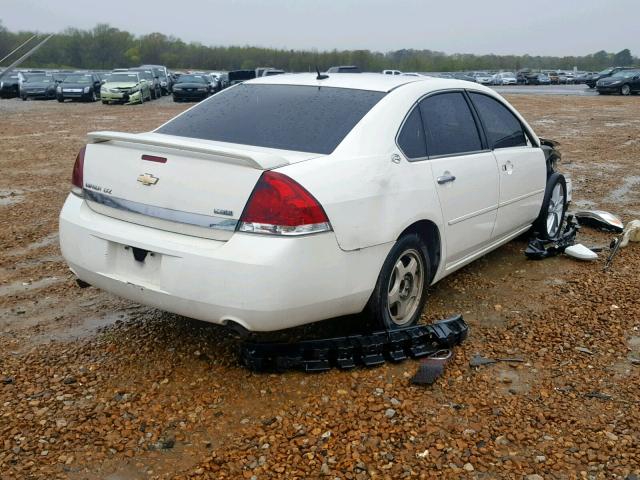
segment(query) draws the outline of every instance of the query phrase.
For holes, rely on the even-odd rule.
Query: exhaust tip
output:
[[[232,320],[227,320],[223,325],[232,332],[236,336],[241,339],[245,339],[251,336],[252,332],[240,324]]]
[[[78,278],[76,278],[76,283],[79,288],[83,289],[91,286],[92,285]]]

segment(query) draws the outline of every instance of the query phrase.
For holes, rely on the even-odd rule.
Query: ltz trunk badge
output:
[[[137,177],[137,181],[141,183],[146,186],[151,186],[157,184],[159,180],[159,178],[154,176],[153,175],[148,173],[143,173],[145,174],[141,174]]]

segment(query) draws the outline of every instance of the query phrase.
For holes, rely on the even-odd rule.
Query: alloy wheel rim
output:
[[[621,90],[623,95],[628,95],[630,92],[630,87],[628,85],[624,85]]]
[[[422,257],[415,249],[409,249],[402,253],[394,265],[389,281],[387,292],[388,292],[387,308],[389,316],[394,324],[401,326],[409,322],[415,313],[419,305],[423,293],[424,277],[424,269]]]
[[[564,195],[561,183],[557,183],[554,187],[549,204],[547,220],[547,232],[550,238],[554,238],[558,233],[561,226],[564,207]]]

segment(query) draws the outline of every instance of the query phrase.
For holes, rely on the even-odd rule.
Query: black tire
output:
[[[540,213],[533,225],[533,230],[539,238],[547,240],[552,240],[556,238],[562,233],[562,229],[567,209],[567,191],[566,180],[562,174],[555,172],[548,177],[546,188]],[[550,228],[548,221],[551,215],[550,208],[552,202],[552,198],[557,185],[560,185],[561,192],[563,201],[561,210],[553,208],[556,217],[557,225]],[[558,220],[557,218],[561,213],[561,216]]]
[[[419,235],[415,233],[405,235],[398,240],[388,255],[383,265],[372,294],[365,310],[380,327],[391,330],[414,325],[418,322],[427,299],[427,289],[431,279],[430,262],[427,246]],[[410,312],[399,322],[393,319],[392,313],[396,304],[389,307],[390,284],[399,281],[395,276],[396,266],[401,259],[407,258],[408,254],[418,256],[421,261],[419,268],[422,281],[416,284],[416,298],[410,304]],[[411,290],[415,282],[410,282],[407,290]]]
[[[60,103],[64,103],[64,98],[62,97],[57,97],[57,101]]]
[[[23,96],[21,97],[23,101],[27,101],[27,97],[25,96]]]
[[[109,103],[108,101],[104,100],[102,100],[102,104],[104,105],[108,105]]]
[[[624,96],[628,96],[631,94],[631,90],[630,85],[626,84],[624,85],[622,85],[620,89],[620,94]]]

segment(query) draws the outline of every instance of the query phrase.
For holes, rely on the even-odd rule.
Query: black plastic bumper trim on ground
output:
[[[241,349],[241,358],[244,365],[253,371],[271,371],[300,370],[308,372],[321,372],[332,368],[349,369],[359,366],[378,366],[386,361],[399,362],[411,357],[418,358],[426,356],[444,348],[450,348],[462,342],[468,335],[468,327],[461,314],[429,325],[420,325],[389,331],[378,331],[370,334],[302,341],[294,343],[271,343],[243,342]]]

